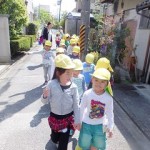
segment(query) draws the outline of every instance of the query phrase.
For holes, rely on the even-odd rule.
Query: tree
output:
[[[54,17],[48,12],[43,9],[40,9],[39,12],[39,18],[41,23],[43,24],[47,24],[49,22],[53,23],[54,21]]]
[[[24,0],[1,0],[0,3],[1,4],[0,7],[0,13],[3,14],[8,14],[9,16],[9,22],[10,34],[10,38],[16,38],[19,33],[20,35],[23,26],[26,24],[27,20],[27,16],[26,7],[24,3]]]

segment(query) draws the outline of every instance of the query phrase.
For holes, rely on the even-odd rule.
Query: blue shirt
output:
[[[77,86],[78,87],[78,91],[80,99],[81,99],[82,96],[86,89],[86,85],[84,76],[81,74],[79,74],[78,77],[73,77],[72,80]]]
[[[87,86],[88,87],[91,80],[91,74],[93,74],[95,66],[94,64],[87,64],[85,61],[83,64],[83,69],[82,74],[84,75],[86,84]]]

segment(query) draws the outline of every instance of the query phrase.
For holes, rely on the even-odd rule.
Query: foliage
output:
[[[4,0],[1,2],[0,9],[0,13],[3,14],[8,14],[9,16],[9,23],[10,33],[10,37],[11,39],[17,37],[17,35],[21,33],[22,27],[26,24],[27,20],[27,16],[26,7],[24,3],[24,0],[5,0],[4,2]]]
[[[33,23],[29,23],[27,27],[26,26],[26,31],[27,35],[36,35],[38,29],[36,25]]]
[[[114,39],[116,41],[117,49],[116,48],[117,52],[117,56],[116,57],[119,64],[120,65],[121,65],[124,57],[125,57],[126,49],[126,45],[125,40],[130,34],[130,29],[125,26],[122,26],[121,29],[119,28],[118,27],[114,29],[115,36]]]
[[[65,19],[67,15],[67,12],[65,10],[62,14],[61,19],[59,25],[63,27],[64,29],[65,25]]]
[[[39,17],[41,24],[47,24],[49,22],[54,23],[54,17],[49,13],[43,9],[40,9],[39,12]]]
[[[22,51],[26,51],[30,49],[31,43],[31,38],[28,36],[24,37],[20,37],[20,38],[15,40],[11,40],[10,42],[11,56],[13,56],[18,52]]]
[[[30,39],[30,47],[32,47],[34,42],[36,41],[36,35],[23,35],[18,37],[21,37],[19,38],[24,37],[29,37]]]

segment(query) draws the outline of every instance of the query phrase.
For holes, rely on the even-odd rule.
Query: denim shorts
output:
[[[82,126],[80,132],[79,139],[79,143],[78,141],[80,148],[81,146],[82,150],[89,150],[91,145],[98,149],[99,150],[105,150],[106,148],[106,133],[103,133],[103,126],[102,124],[96,125],[91,125],[84,123],[82,123]]]

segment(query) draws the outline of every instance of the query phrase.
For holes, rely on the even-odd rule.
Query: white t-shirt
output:
[[[90,89],[85,92],[81,101],[80,112],[80,118],[81,122],[82,122],[93,125],[101,124],[105,124],[106,126],[106,121],[108,118],[107,127],[108,129],[112,130],[114,125],[114,121],[113,104],[113,100],[111,96],[107,93],[105,91],[102,95],[98,95],[92,90],[94,89]]]

